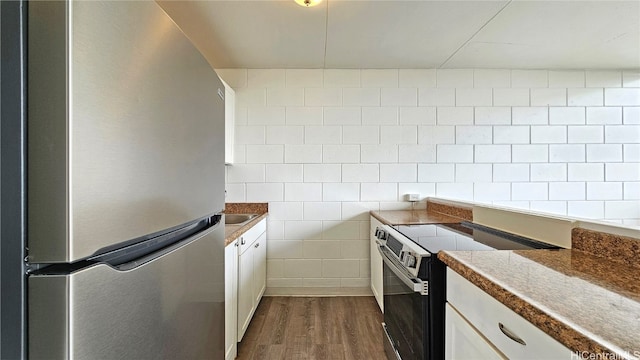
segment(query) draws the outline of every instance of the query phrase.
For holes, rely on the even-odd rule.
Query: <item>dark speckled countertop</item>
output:
[[[471,208],[466,208],[442,202],[428,201],[426,209],[406,210],[393,210],[371,211],[370,214],[383,223],[388,225],[411,224],[427,224],[450,223],[458,223],[462,221],[472,221],[473,219]]]
[[[640,267],[614,261],[578,250],[563,249],[556,250],[478,251],[443,251],[437,256],[452,269],[573,351],[587,352],[601,359],[640,359]]]
[[[428,211],[424,210],[401,210],[379,211],[371,211],[370,214],[385,224],[395,225],[402,224],[423,224],[446,223],[458,223],[462,221],[460,218],[457,218],[443,214]]]

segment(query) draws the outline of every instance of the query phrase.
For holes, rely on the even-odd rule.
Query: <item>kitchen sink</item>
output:
[[[243,224],[258,216],[258,214],[225,214],[225,223],[228,225],[236,225]]]

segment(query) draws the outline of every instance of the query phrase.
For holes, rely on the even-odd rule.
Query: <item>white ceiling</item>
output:
[[[382,1],[360,0],[324,0],[320,5],[310,8],[299,7],[293,0],[227,1],[158,1],[215,68],[485,68],[548,69],[640,69],[640,0],[623,1],[601,0],[596,1],[506,0],[499,1],[487,0],[464,1],[450,0],[404,0]]]

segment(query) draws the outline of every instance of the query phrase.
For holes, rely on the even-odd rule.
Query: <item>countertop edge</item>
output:
[[[370,212],[369,210],[369,214],[378,220],[382,223],[386,225],[391,225],[390,223],[375,211],[371,210]]]
[[[548,314],[533,304],[523,299],[482,274],[461,260],[457,259],[454,254],[444,251],[438,253],[438,258],[454,271],[532,324],[554,339],[574,352],[581,353],[585,351],[596,354],[600,353],[619,354],[624,358],[623,354],[607,347],[575,329],[568,324]]]

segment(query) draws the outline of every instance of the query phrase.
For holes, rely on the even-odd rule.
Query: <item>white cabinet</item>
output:
[[[265,291],[266,287],[266,233],[263,233],[258,239],[253,246],[253,274],[254,272],[253,283],[254,290],[253,294],[256,308]]]
[[[482,347],[478,340],[470,340],[474,336],[450,336],[449,332],[458,329],[458,333],[463,333],[460,321],[464,321],[473,330],[490,346],[496,349],[496,354],[512,359],[570,359],[572,352],[563,345],[489,295],[455,272],[447,267],[447,301],[451,309],[447,312],[445,346],[445,358],[454,360],[468,341],[475,346]],[[461,319],[449,316],[452,309],[459,314]],[[466,335],[470,334],[470,331],[463,330]]]
[[[242,254],[253,245],[254,242],[258,239],[260,235],[266,231],[266,219],[264,219],[246,231],[239,239],[239,254]]]
[[[239,241],[237,239],[225,247],[225,360],[234,359],[237,355],[237,301],[238,287],[238,249]]]
[[[454,360],[483,359],[505,359],[505,357],[501,354],[481,335],[453,308],[447,303],[445,314],[447,320],[445,332],[445,350],[446,358]]]
[[[232,164],[234,160],[234,156],[233,152],[234,148],[235,110],[235,92],[227,83],[222,80],[225,87],[225,164]]]
[[[383,260],[377,248],[378,248],[376,241],[375,231],[377,227],[383,224],[371,215],[370,220],[370,246],[371,288],[376,300],[381,310],[384,311],[383,294]]]
[[[254,273],[253,268],[253,252],[247,249],[238,259],[238,276],[237,327],[237,336],[238,342],[240,342],[249,324],[255,310],[254,305],[255,299],[253,295],[253,277]]]
[[[264,219],[257,224],[242,235],[239,241],[238,274],[237,329],[237,340],[241,340],[265,291],[266,285],[266,219]]]

